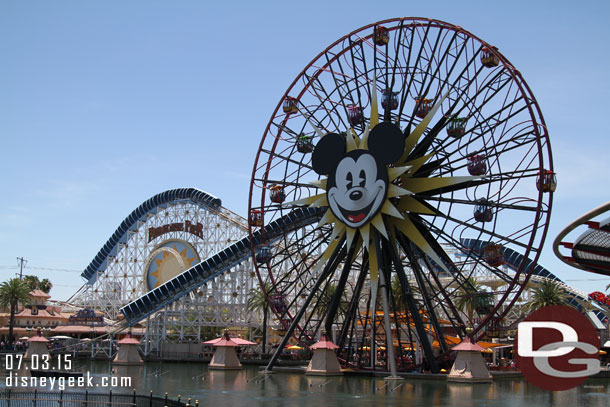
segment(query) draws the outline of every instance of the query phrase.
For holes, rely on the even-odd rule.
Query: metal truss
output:
[[[247,234],[247,221],[238,215],[223,207],[216,209],[201,206],[187,200],[170,203],[165,207],[160,207],[147,215],[145,221],[139,221],[136,228],[129,231],[125,243],[118,243],[116,255],[108,258],[105,269],[99,270],[92,284],[85,284],[70,301],[74,305],[95,309],[103,312],[108,319],[117,320],[121,318],[120,308],[146,293],[148,289],[146,282],[146,268],[150,256],[160,245],[168,240],[175,239],[187,242],[194,248],[201,261],[239,240]],[[146,326],[146,344],[145,349],[149,352],[159,348],[162,341],[201,341],[201,327],[260,327],[259,317],[247,314],[246,307],[248,292],[258,285],[252,262],[248,259],[209,283],[198,288],[150,317]],[[200,226],[201,234],[183,230],[168,231],[159,235],[151,230],[174,224],[186,224]]]

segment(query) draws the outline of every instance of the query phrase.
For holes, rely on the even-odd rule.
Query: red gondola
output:
[[[483,198],[476,201],[477,203],[473,212],[475,220],[479,222],[490,222],[493,218],[493,214],[491,206],[489,201]]]
[[[505,263],[504,262],[502,251],[503,251],[503,246],[499,244],[491,243],[484,247],[484,259],[488,265],[494,267],[498,267]]]
[[[544,170],[537,176],[536,184],[538,191],[547,192],[555,192],[557,184],[556,174],[549,170]]]
[[[306,134],[302,133],[298,136],[296,143],[297,151],[304,154],[309,153],[313,151],[314,147],[312,140],[312,136],[304,135]]]
[[[283,295],[277,295],[272,298],[271,303],[272,306],[278,314],[283,314],[287,312],[288,311],[288,307],[286,303],[285,298]]]
[[[297,99],[289,96],[284,99],[283,107],[283,111],[288,114],[295,113],[299,112],[298,111],[297,103]]]
[[[416,102],[415,115],[420,118],[424,118],[430,111],[432,109],[434,100],[432,99],[427,99],[422,97],[416,99]]]
[[[487,172],[487,168],[486,157],[480,154],[474,154],[467,157],[468,162],[467,167],[469,174],[474,176],[478,176],[483,175]]]
[[[262,227],[263,225],[263,213],[259,210],[251,210],[249,218],[249,222],[250,226],[258,227]]]
[[[359,106],[355,105],[349,105],[348,107],[347,105],[348,115],[348,120],[349,122],[352,126],[359,125],[363,123],[364,119],[363,109]]]
[[[498,51],[497,47],[493,46],[491,48],[487,47],[483,47],[481,53],[481,60],[482,64],[486,67],[494,67],[499,65],[499,60],[497,56],[495,55],[494,51]]]
[[[448,135],[455,138],[461,137],[465,134],[466,118],[454,117],[450,119],[446,129]]]
[[[389,33],[387,28],[383,26],[378,26],[375,28],[374,35],[374,43],[379,46],[383,46],[388,44],[389,42]]]
[[[381,100],[381,104],[384,109],[387,109],[389,105],[390,110],[394,110],[398,108],[399,103],[398,102],[398,92],[392,92],[391,89],[385,89],[383,92]]]
[[[271,249],[267,246],[263,246],[260,250],[256,256],[256,262],[259,264],[268,262],[271,258],[272,256]]]
[[[283,203],[286,197],[283,187],[277,184],[274,185],[270,187],[271,194],[270,196],[271,202],[276,203]]]

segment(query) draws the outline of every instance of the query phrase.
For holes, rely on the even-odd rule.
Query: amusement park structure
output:
[[[573,267],[583,270],[605,275],[610,275],[610,217],[599,221],[592,220],[601,215],[607,215],[610,210],[610,201],[581,216],[572,222],[558,235],[553,244],[553,248],[556,255],[560,260]],[[567,235],[576,229],[586,227],[586,231],[579,236],[574,243],[564,241]],[[564,256],[559,249],[559,245],[571,250],[571,256]]]
[[[132,212],[120,225],[82,274],[87,281],[83,286],[68,302],[76,305],[101,311],[111,320],[121,320],[121,307],[153,290],[182,272],[242,238],[247,232],[247,221],[221,205],[221,200],[197,189],[186,188],[166,191],[150,198]],[[156,351],[163,341],[174,340],[189,342],[201,340],[201,327],[235,326],[240,327],[255,325],[246,309],[246,294],[257,284],[248,255],[204,285],[199,285],[191,290],[185,291],[179,300],[173,301],[149,319],[146,325],[145,353]]]
[[[506,316],[531,276],[529,257],[535,264],[544,242],[556,183],[547,130],[536,100],[519,71],[495,48],[460,27],[431,19],[401,18],[371,24],[342,37],[314,58],[289,86],[268,123],[256,157],[250,192],[250,235],[298,207],[323,208],[324,214],[318,225],[285,234],[280,245],[272,245],[268,255],[254,262],[260,281],[270,280],[274,297],[281,297],[274,310],[288,331],[279,348],[283,348],[291,334],[308,345],[319,331],[334,339],[341,349],[348,349],[342,363],[359,368],[373,367],[380,347],[387,349],[385,360],[392,377],[398,369],[410,369],[421,361],[413,355],[420,352],[433,373],[439,370],[435,357],[450,350],[443,337],[448,330],[461,338],[484,336],[487,327]],[[478,322],[467,321],[456,302],[462,296],[474,297],[481,305]],[[461,252],[466,238],[484,241],[483,255],[468,253],[458,262],[448,252]],[[481,273],[490,273],[499,282],[494,292],[480,292],[471,282]],[[520,251],[524,255],[511,274],[502,270],[504,248]],[[277,265],[289,263],[289,272],[278,274]],[[314,259],[314,267],[299,261],[303,258]],[[320,300],[320,293],[330,293],[328,300]],[[274,356],[267,368],[271,370],[276,360]]]
[[[381,361],[392,374],[422,365],[437,373],[438,359],[451,350],[446,335],[474,339],[493,336],[500,326],[518,318],[513,312],[530,280],[559,279],[536,264],[545,239],[556,182],[547,130],[538,103],[518,70],[495,48],[458,26],[430,19],[400,18],[367,25],[337,40],[309,63],[281,97],[263,135],[253,167],[247,220],[222,207],[219,199],[195,189],[169,190],[148,200],[129,215],[83,273],[87,282],[72,301],[102,310],[124,328],[146,320],[145,351],[154,352],[173,333],[176,340],[201,340],[200,326],[260,326],[259,318],[246,312],[247,293],[254,287],[264,290],[276,324],[283,336],[267,368],[271,370],[290,337],[307,347],[324,335],[338,346],[341,364],[358,369],[374,368]],[[470,297],[471,313],[460,306]],[[574,300],[583,299],[582,293],[572,292]]]

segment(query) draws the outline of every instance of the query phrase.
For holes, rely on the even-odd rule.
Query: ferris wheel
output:
[[[483,337],[507,313],[530,277],[529,260],[537,261],[546,234],[556,182],[547,131],[540,109],[520,73],[498,50],[460,27],[433,19],[403,18],[382,21],[359,29],[339,39],[313,59],[288,88],[269,121],[256,156],[250,191],[250,234],[260,233],[265,242],[265,226],[300,207],[318,208],[307,213],[320,218],[319,222],[283,234],[281,238],[254,250],[256,270],[285,333],[308,345],[319,333],[330,335],[340,348],[342,363],[359,368],[374,367],[380,356],[392,370],[409,369],[423,361],[437,370],[435,358],[452,347],[448,337]],[[503,265],[503,248],[510,248],[523,254],[524,261],[509,272]],[[476,283],[479,272],[493,276],[495,283],[484,288]],[[467,239],[485,242],[478,252],[463,245]]]

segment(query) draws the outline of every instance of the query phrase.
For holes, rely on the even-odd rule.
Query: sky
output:
[[[610,37],[610,3],[602,1],[517,1],[505,2],[473,1],[344,1],[270,2],[142,1],[0,1],[0,212],[0,282],[15,275],[18,256],[27,259],[25,273],[51,279],[55,287],[51,293],[55,299],[66,299],[84,283],[80,274],[125,217],[146,199],[168,189],[194,186],[221,198],[224,206],[246,217],[252,165],[267,122],[290,83],[319,52],[349,32],[379,20],[398,17],[429,17],[460,26],[496,47],[520,71],[536,97],[548,127],[558,181],[547,239],[539,262],[572,286],[587,291],[604,290],[610,278],[580,271],[561,263],[553,254],[552,243],[556,235],[575,218],[610,200],[608,190],[610,174],[608,104],[610,96],[610,55],[606,50]],[[581,231],[567,237],[573,241]]]

